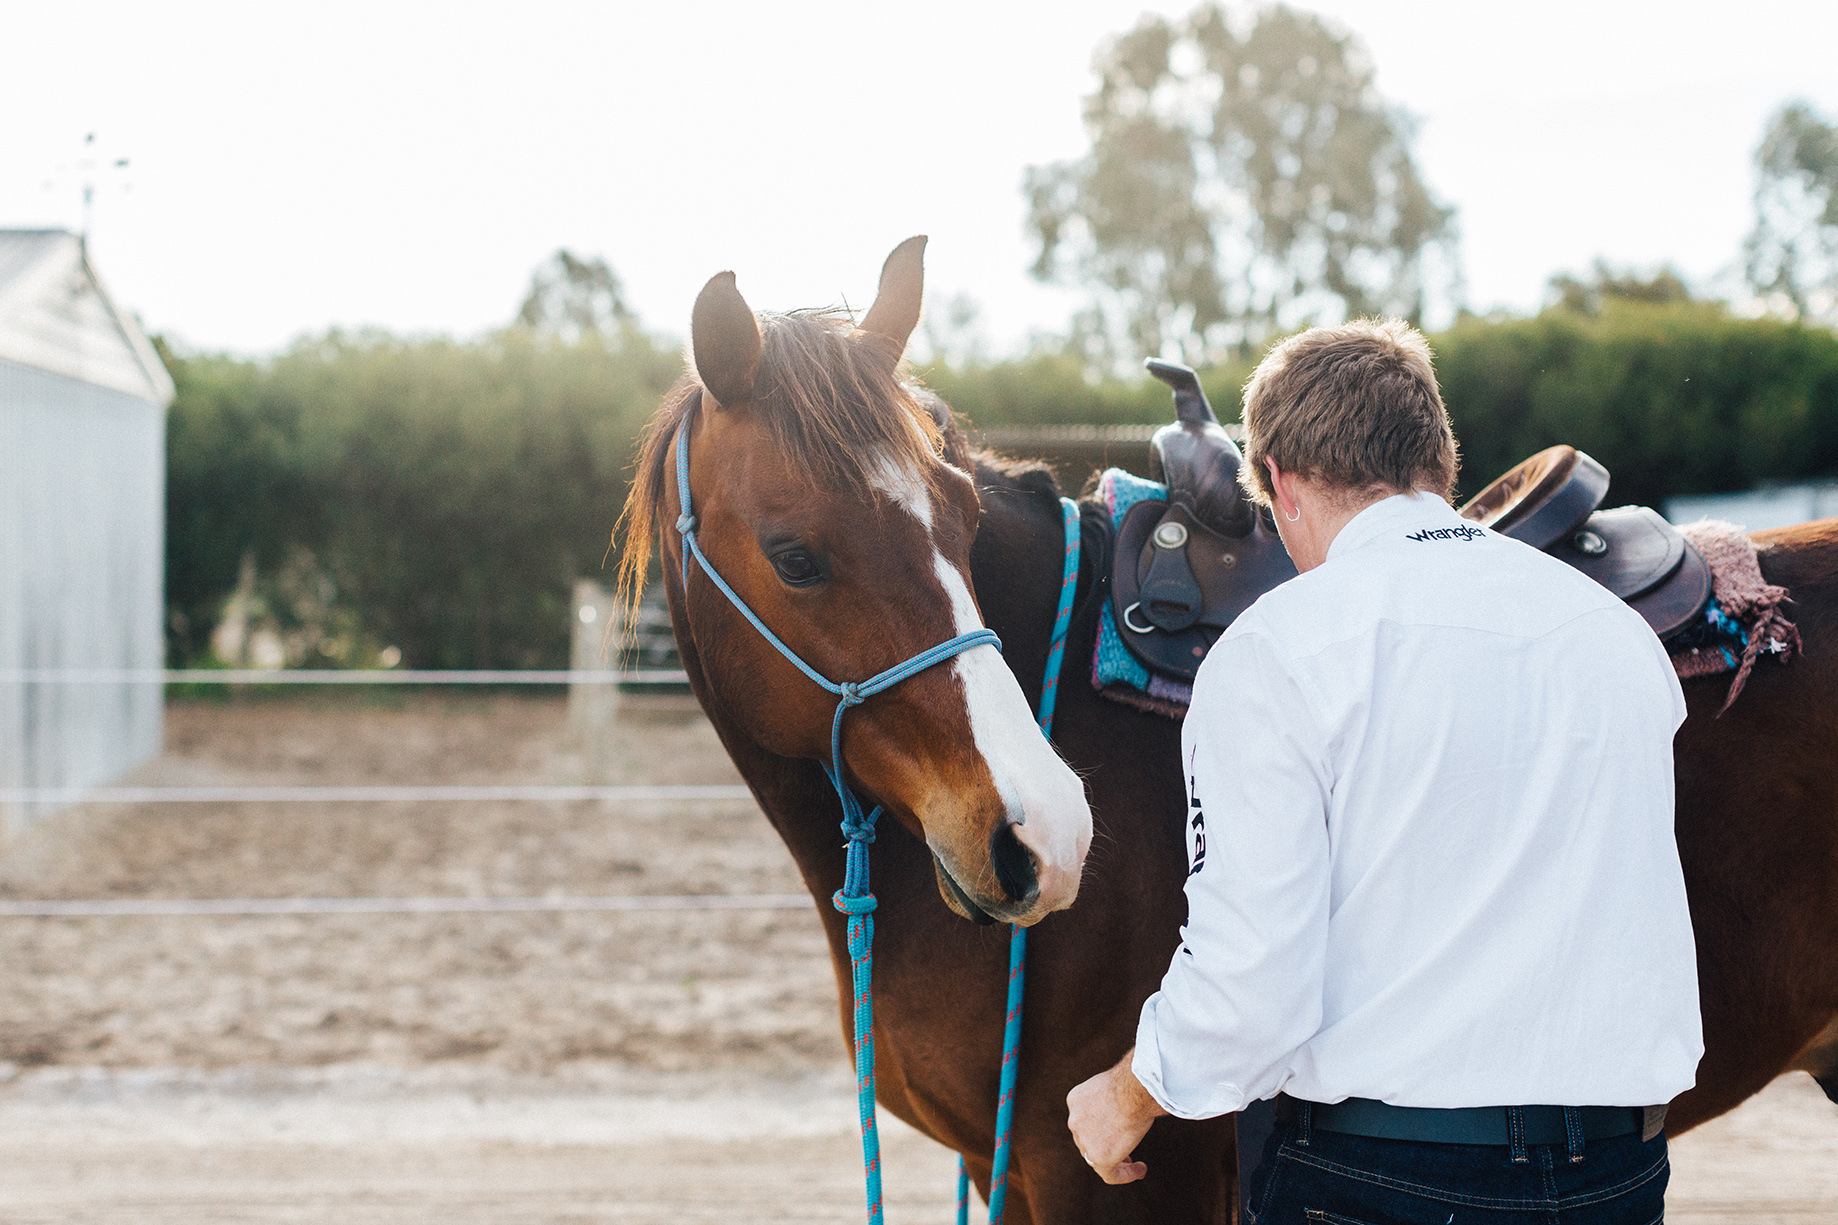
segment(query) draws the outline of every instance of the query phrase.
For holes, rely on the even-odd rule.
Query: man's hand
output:
[[[1106,1183],[1115,1185],[1134,1181],[1146,1176],[1146,1164],[1131,1160],[1132,1152],[1155,1118],[1166,1113],[1138,1081],[1131,1070],[1133,1047],[1115,1066],[1075,1087],[1068,1095],[1069,1127],[1081,1155]]]

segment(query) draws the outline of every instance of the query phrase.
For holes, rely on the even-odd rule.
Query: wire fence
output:
[[[321,803],[539,802],[744,801],[753,798],[747,787],[735,785],[511,785],[367,785],[351,786],[273,785],[129,787],[0,788],[0,802],[143,804]]]
[[[36,900],[0,900],[0,917],[181,917],[210,916],[438,915],[485,913],[584,913],[694,911],[750,911],[804,909],[813,904],[806,894],[709,894],[705,895],[649,895],[485,897],[362,897],[198,899],[188,898]]]
[[[0,899],[0,918],[347,915],[443,915],[489,913],[601,913],[679,911],[743,911],[801,909],[812,904],[805,894],[696,894],[491,897],[417,897]],[[631,785],[467,784],[463,785],[300,785],[0,787],[0,803],[152,805],[383,803],[566,802],[628,803],[752,801],[745,785]],[[687,685],[681,670],[161,669],[90,669],[0,669],[0,684],[316,685],[635,686]]]
[[[337,669],[0,669],[0,683],[67,684],[325,685],[686,685],[689,679],[681,670],[525,670]]]

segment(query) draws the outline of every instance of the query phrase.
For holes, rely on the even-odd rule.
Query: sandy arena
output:
[[[10,1223],[178,1222],[503,1223],[837,1221],[862,1219],[854,1105],[829,964],[813,911],[0,919],[0,1219]],[[24,898],[783,893],[801,889],[787,854],[749,803],[479,803],[91,806],[61,815],[9,847],[0,865],[0,897]],[[133,780],[146,785],[579,783],[583,772],[560,698],[334,693],[171,704],[165,755]],[[1838,1222],[1838,1110],[1801,1074],[1675,1144],[1670,1222]],[[609,782],[737,782],[706,723],[668,699],[627,717]],[[948,1222],[954,1163],[939,1146],[888,1120],[885,1137],[890,1222]]]

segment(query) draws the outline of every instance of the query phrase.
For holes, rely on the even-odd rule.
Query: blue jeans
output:
[[[1329,1132],[1297,1122],[1277,1125],[1248,1188],[1248,1225],[1655,1225],[1662,1220],[1669,1167],[1664,1134],[1644,1143],[1637,1134],[1585,1142],[1574,1155],[1564,1146],[1528,1145],[1517,1162],[1510,1148],[1386,1140]]]

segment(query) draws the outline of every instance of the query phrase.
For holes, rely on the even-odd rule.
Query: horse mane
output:
[[[767,425],[777,449],[811,487],[866,491],[874,469],[890,461],[923,471],[945,442],[939,426],[920,399],[921,393],[883,337],[860,331],[849,313],[832,308],[760,316],[762,348],[755,378],[755,397],[745,406]],[[641,596],[672,477],[673,443],[687,415],[702,403],[704,391],[692,372],[686,372],[666,395],[643,435],[632,485],[613,538],[624,542],[618,573],[619,600],[632,610]]]

